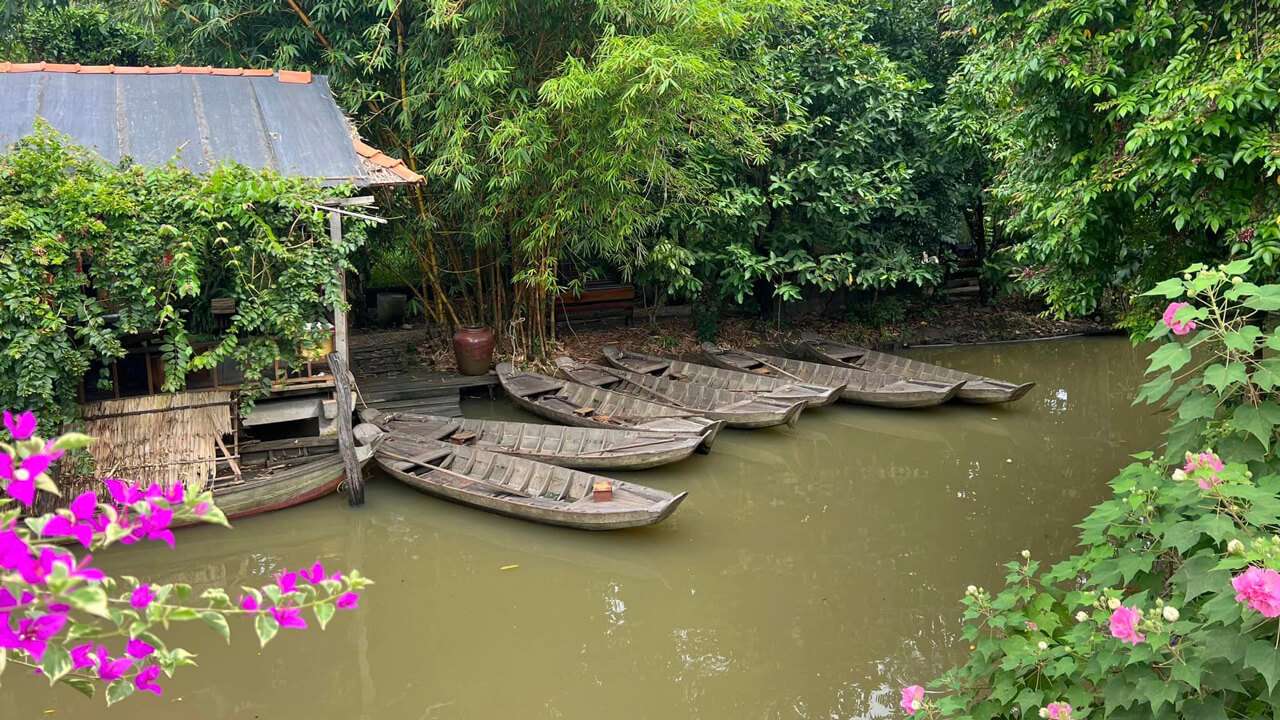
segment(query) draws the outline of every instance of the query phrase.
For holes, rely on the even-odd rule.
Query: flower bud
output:
[[[1180,616],[1178,610],[1172,606],[1165,606],[1162,613],[1164,620],[1171,623],[1177,622]]]
[[[1076,612],[1075,617],[1077,621],[1081,623],[1085,622],[1089,620],[1089,616],[1087,612],[1083,610]]]
[[[1189,281],[1193,278],[1192,277],[1189,273],[1184,273],[1183,276],[1184,281]]]
[[[1040,718],[1046,719],[1049,718],[1049,710],[1045,707],[1041,707],[1038,713]]]
[[[975,585],[969,585],[966,589],[966,595],[976,595],[978,590]]]
[[[1108,608],[1114,611],[1120,607],[1121,603],[1119,599],[1115,598],[1110,598],[1108,601]]]
[[[1025,549],[1021,552],[1021,556],[1025,559],[1029,559],[1031,555],[1030,551]]]
[[[1232,276],[1231,280],[1233,284],[1239,284],[1243,282],[1243,278],[1239,276]]]
[[[918,711],[922,705],[920,700],[912,700],[911,705],[912,711]]]
[[[1245,545],[1238,539],[1232,539],[1227,545],[1227,553],[1233,555],[1243,555],[1245,552]]]
[[[1041,641],[1037,644],[1037,648],[1041,651],[1045,651],[1048,649],[1048,645],[1046,641]]]
[[[1187,479],[1187,475],[1183,469],[1176,469],[1171,475],[1172,480],[1179,482],[1185,481]]]

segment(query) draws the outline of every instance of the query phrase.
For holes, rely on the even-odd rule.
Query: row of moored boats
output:
[[[585,470],[637,470],[666,464],[709,450],[723,427],[756,428],[795,423],[802,411],[840,401],[894,408],[928,407],[950,401],[974,403],[1012,402],[1024,396],[1034,383],[1015,384],[805,334],[784,346],[785,357],[703,344],[707,365],[604,347],[605,365],[555,359],[557,377],[521,371],[506,362],[496,368],[499,380],[511,402],[555,424],[459,419],[364,409],[360,414],[369,436],[382,432],[374,458],[393,477],[432,495],[506,515],[556,525],[587,529],[614,529],[655,524],[670,516],[686,496],[592,474]]]

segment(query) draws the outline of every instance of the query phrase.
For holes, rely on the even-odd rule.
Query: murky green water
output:
[[[203,528],[181,532],[177,551],[159,547],[111,553],[99,559],[109,570],[169,581],[233,586],[266,582],[274,571],[322,559],[328,566],[357,567],[377,581],[356,613],[337,617],[328,632],[286,633],[260,652],[247,626],[235,627],[233,647],[222,646],[200,627],[180,632],[203,666],[170,680],[164,699],[131,699],[117,712],[63,690],[52,695],[11,668],[0,696],[2,718],[272,719],[317,718],[384,720],[446,718],[672,719],[873,718],[896,713],[898,686],[927,680],[963,657],[957,600],[967,584],[998,585],[999,565],[1025,548],[1044,558],[1061,558],[1073,547],[1075,523],[1097,502],[1126,455],[1155,443],[1162,422],[1147,409],[1129,407],[1144,363],[1123,339],[1085,339],[917,352],[920,357],[987,374],[1040,383],[1025,400],[1007,407],[947,407],[924,411],[885,411],[844,405],[807,412],[796,428],[724,432],[710,455],[626,477],[673,491],[688,490],[691,497],[669,523],[639,531],[596,534],[531,525],[434,500],[382,479],[368,487],[368,506],[352,511],[337,497],[273,515],[241,521],[233,531]],[[464,409],[478,416],[521,417],[504,403],[471,402]]]

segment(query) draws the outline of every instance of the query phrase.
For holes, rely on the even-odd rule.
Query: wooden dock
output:
[[[357,408],[372,407],[386,413],[407,412],[452,417],[461,417],[460,400],[463,391],[484,390],[492,397],[499,384],[497,375],[467,376],[454,373],[422,369],[412,369],[401,373],[364,376],[357,375],[358,396]]]

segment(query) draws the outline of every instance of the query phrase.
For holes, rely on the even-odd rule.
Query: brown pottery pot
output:
[[[467,327],[459,330],[453,337],[452,341],[455,358],[459,372],[464,375],[475,376],[487,374],[490,368],[495,342],[495,334],[488,329],[481,327]]]

